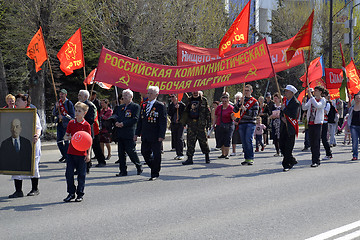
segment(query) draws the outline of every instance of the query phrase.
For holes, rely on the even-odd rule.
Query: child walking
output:
[[[64,202],[69,202],[73,199],[77,202],[81,202],[83,199],[85,183],[86,171],[86,163],[90,161],[89,150],[85,151],[79,151],[74,148],[70,141],[66,164],[66,173],[65,173],[67,184],[67,188],[68,196],[64,200]],[[81,102],[77,102],[75,105],[75,119],[70,121],[67,127],[66,134],[63,140],[70,140],[75,133],[79,131],[85,131],[91,134],[91,129],[90,125],[84,118],[87,112],[89,107],[85,104]],[[77,179],[78,183],[77,189],[74,183],[74,169],[77,171],[78,175]],[[75,198],[75,192],[78,197]]]
[[[345,145],[346,143],[347,138],[348,140],[348,144],[347,142],[348,146],[351,142],[351,133],[350,128],[347,123],[348,122],[348,118],[349,114],[347,114],[344,119],[344,120],[343,124],[341,128],[338,125],[338,131],[342,131],[345,127],[345,134],[343,144]]]
[[[256,148],[255,152],[259,152],[259,145],[261,145],[261,151],[263,151],[265,146],[262,139],[263,139],[263,134],[266,127],[263,123],[262,125],[262,120],[260,116],[256,117],[256,125],[254,133],[255,135],[256,144]]]

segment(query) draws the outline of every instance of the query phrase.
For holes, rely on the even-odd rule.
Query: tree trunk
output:
[[[35,72],[35,70],[32,70],[30,76],[30,86],[29,93],[31,97],[31,103],[36,106],[38,110],[37,110],[40,117],[41,125],[43,129],[43,132],[47,131],[46,130],[46,123],[45,102],[45,91],[44,93],[45,85],[45,80],[47,71],[46,67],[46,63],[38,73]]]
[[[0,49],[0,107],[2,107],[6,105],[5,98],[8,93],[8,89],[7,85],[6,80],[5,68],[4,67],[2,55],[1,48]]]
[[[214,96],[213,100],[216,101],[220,101],[220,99],[224,91],[224,87],[219,87],[221,88],[216,88],[214,92]],[[210,107],[212,103],[209,103]]]

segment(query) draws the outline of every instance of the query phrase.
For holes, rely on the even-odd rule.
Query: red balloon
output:
[[[85,151],[89,149],[91,147],[92,143],[92,139],[91,135],[87,132],[83,131],[78,131],[73,135],[71,139],[71,143],[76,150],[81,151]]]

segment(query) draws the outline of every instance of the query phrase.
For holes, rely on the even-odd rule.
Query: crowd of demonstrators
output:
[[[332,159],[332,151],[337,145],[335,138],[336,131],[345,130],[345,141],[352,136],[353,160],[358,160],[358,147],[360,135],[360,95],[356,95],[346,115],[347,109],[341,100],[330,100],[329,92],[322,86],[309,89],[301,104],[295,96],[297,89],[291,85],[286,85],[283,98],[280,93],[275,93],[272,101],[270,93],[266,93],[265,98],[261,96],[257,99],[252,96],[253,88],[249,84],[244,87],[244,96],[239,91],[235,96],[234,104],[230,103],[230,95],[225,91],[218,101],[214,101],[211,110],[205,97],[201,91],[194,91],[185,103],[179,101],[176,94],[171,94],[168,107],[158,100],[159,90],[158,86],[149,86],[146,94],[143,95],[141,106],[133,102],[133,92],[129,89],[124,90],[117,100],[121,103],[112,110],[107,99],[98,100],[96,92],[92,95],[86,90],[80,90],[75,107],[67,97],[66,89],[60,89],[59,98],[53,110],[53,115],[57,117],[57,142],[61,155],[61,162],[66,162],[66,179],[68,196],[63,200],[67,202],[74,200],[80,202],[84,197],[85,178],[91,166],[90,152],[93,151],[98,162],[97,167],[104,167],[111,156],[110,143],[115,140],[118,146],[119,172],[116,176],[128,176],[126,160],[127,155],[135,166],[137,175],[141,175],[143,171],[142,165],[136,150],[136,140],[141,136],[141,155],[150,169],[150,182],[159,179],[162,159],[161,154],[167,126],[167,115],[169,116],[172,141],[176,150],[175,160],[184,160],[184,129],[187,129],[187,159],[181,163],[188,166],[194,163],[195,144],[198,141],[206,163],[210,163],[208,139],[208,131],[213,128],[215,132],[216,147],[222,151],[218,159],[229,159],[229,155],[237,159],[236,146],[241,143],[244,159],[240,165],[254,165],[255,152],[264,151],[269,139],[272,139],[276,152],[274,156],[282,156],[283,171],[287,172],[296,165],[297,161],[293,154],[296,137],[299,130],[298,119],[301,119],[300,110],[304,111],[302,117],[305,129],[304,151],[311,149],[312,167],[318,167],[320,163],[320,140],[323,144],[326,154],[322,160]],[[38,166],[41,154],[39,137],[41,133],[41,128],[38,115],[36,121],[36,133],[33,140],[36,144],[35,149],[35,174],[31,176],[32,188],[28,196],[39,195],[38,184],[40,176]],[[89,131],[93,139],[92,148],[86,151],[77,151],[68,140],[79,130]],[[6,96],[6,108],[31,108],[30,96],[18,93],[15,97],[10,94]],[[8,197],[12,198],[22,197],[22,181],[25,176],[13,176],[16,192]],[[14,120],[12,124],[21,131],[22,123]],[[74,174],[78,174],[78,187],[74,183]],[[16,148],[14,141],[10,147]],[[20,142],[23,149],[27,145]],[[107,159],[104,150],[107,146]]]

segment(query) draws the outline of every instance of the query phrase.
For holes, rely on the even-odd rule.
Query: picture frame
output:
[[[35,135],[36,117],[36,108],[11,109],[3,108],[0,111],[0,174],[11,175],[27,175],[31,176],[34,175],[35,169],[35,145],[33,141],[33,136]]]

